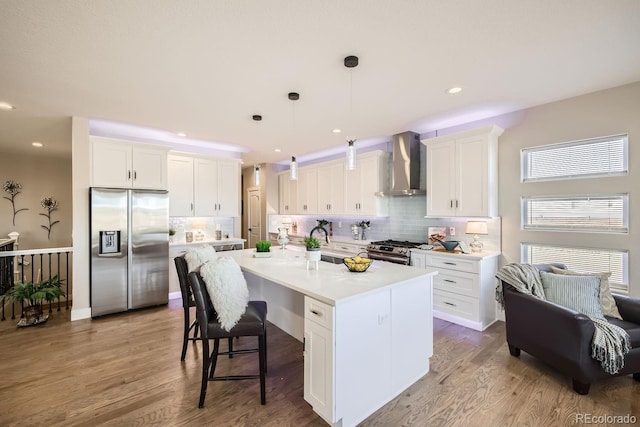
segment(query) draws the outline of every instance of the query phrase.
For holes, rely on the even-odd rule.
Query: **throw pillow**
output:
[[[582,276],[562,275],[540,271],[540,273],[545,294],[547,300],[579,312],[591,317],[604,319],[599,299],[600,287],[600,278],[593,276]]]
[[[249,301],[249,294],[246,281],[238,263],[232,257],[222,257],[208,262],[203,265],[200,273],[204,281],[212,303],[218,317],[218,321],[225,330],[228,331],[235,326],[245,312]]]
[[[552,273],[559,274],[581,276],[595,276],[600,278],[600,299],[602,311],[605,316],[616,317],[614,318],[622,319],[616,304],[615,300],[612,295],[609,284],[609,278],[612,274],[610,272],[604,273],[596,273],[580,272],[558,268],[551,266]]]
[[[187,261],[189,272],[198,271],[202,265],[209,261],[217,259],[217,255],[214,248],[209,245],[204,245],[197,248],[189,248],[186,252],[185,256],[185,260]]]

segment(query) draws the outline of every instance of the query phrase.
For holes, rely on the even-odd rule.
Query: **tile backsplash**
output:
[[[461,240],[467,242],[473,241],[473,236],[465,234],[466,223],[470,220],[478,220],[487,221],[488,235],[479,236],[485,250],[494,251],[501,251],[501,218],[464,218],[460,217],[434,218],[425,218],[426,212],[426,196],[413,196],[409,197],[390,197],[389,212],[389,217],[371,217],[304,215],[269,215],[269,232],[277,233],[277,228],[283,224],[296,222],[298,232],[289,234],[308,235],[316,225],[316,220],[323,219],[332,222],[333,237],[348,240],[353,238],[350,226],[363,220],[370,221],[370,227],[365,233],[368,241],[391,239],[423,243],[427,242],[428,227],[438,226],[447,228],[447,240]],[[455,236],[450,235],[451,228],[455,228]]]

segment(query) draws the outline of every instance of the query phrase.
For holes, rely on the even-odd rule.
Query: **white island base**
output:
[[[249,286],[251,299],[267,300],[269,321],[304,343],[304,398],[327,423],[338,426],[354,426],[397,396],[429,371],[429,358],[433,355],[432,277],[438,272],[377,261],[364,273],[350,273],[345,266],[321,262],[318,270],[307,270],[303,251],[274,249],[272,258],[254,258],[252,249],[224,254],[234,257],[243,269]]]

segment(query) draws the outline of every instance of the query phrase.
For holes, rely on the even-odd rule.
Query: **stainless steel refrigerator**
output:
[[[168,303],[169,284],[168,279],[169,256],[168,235],[168,193],[164,191],[134,190],[101,188],[90,188],[90,229],[91,241],[90,288],[91,316],[93,317],[145,307]]]

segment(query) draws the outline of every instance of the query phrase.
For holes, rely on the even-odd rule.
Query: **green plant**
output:
[[[52,302],[57,298],[65,295],[62,285],[62,281],[57,274],[49,279],[42,281],[35,285],[31,282],[18,282],[2,296],[0,296],[0,300],[4,303],[5,301],[19,303],[24,302],[29,306],[41,305],[43,301]]]
[[[307,249],[315,249],[320,248],[320,241],[315,237],[305,237],[304,240],[304,244]]]
[[[257,252],[269,252],[270,250],[271,242],[265,240],[261,240],[261,241],[256,242],[256,248]]]
[[[169,236],[174,236],[176,234],[176,230],[172,228],[169,228]]]

